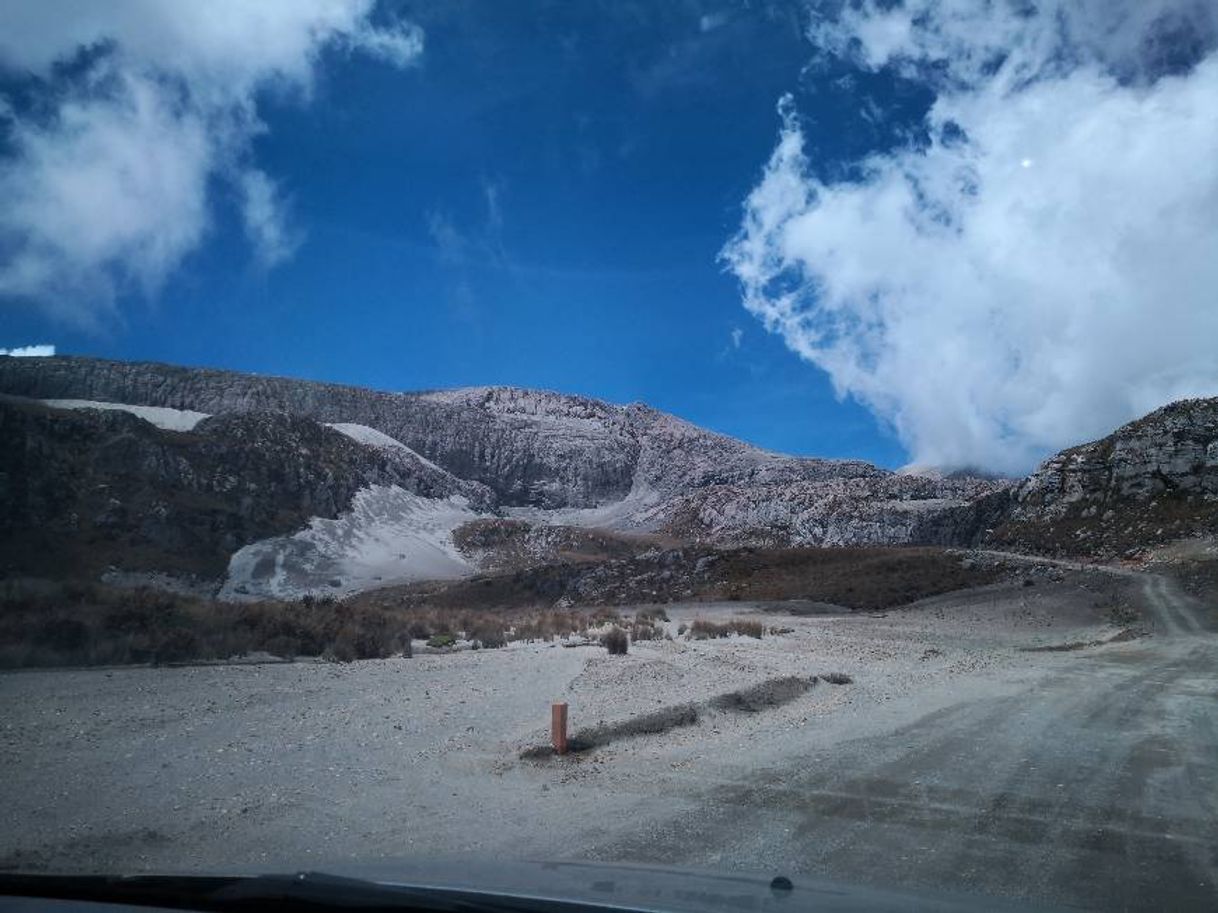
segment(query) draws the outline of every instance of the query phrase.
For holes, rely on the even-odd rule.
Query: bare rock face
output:
[[[1149,545],[1185,537],[1218,533],[1218,398],[1178,401],[1126,425],[1104,439],[1067,450],[1048,459],[1013,491],[1011,510],[989,538],[995,545],[1058,554],[1082,554],[1109,557],[1136,551]]]
[[[387,434],[461,478],[486,484],[504,504],[544,507],[589,506],[623,497],[630,490],[639,448],[621,409],[591,400],[530,391],[490,388],[416,394],[385,393],[344,386],[149,363],[127,363],[80,358],[22,359],[0,359],[0,392],[42,399],[81,399],[194,410],[207,413],[262,411],[285,412],[323,422],[359,423]]]
[[[699,428],[643,406],[616,406],[588,398],[512,388],[475,388],[423,393],[385,393],[344,386],[148,363],[128,363],[69,357],[38,359],[0,358],[0,393],[43,399],[80,399],[220,413],[258,411],[290,413],[326,423],[360,423],[387,434],[461,478],[487,485],[503,505],[541,508],[592,507],[620,500],[641,487],[658,496],[715,483],[764,481],[775,482],[886,475],[883,471],[863,462],[800,459],[774,454]]]
[[[93,576],[113,562],[128,570],[172,571],[209,578],[223,571],[232,553],[249,542],[300,527],[314,517],[334,517],[347,508],[357,491],[373,484],[392,485],[432,499],[459,495],[481,510],[493,510],[495,497],[486,487],[459,479],[407,452],[366,446],[309,419],[278,413],[249,412],[211,416],[186,433],[167,431],[122,411],[52,409],[26,401],[0,398],[0,544],[1,571],[61,576]]]
[[[674,536],[700,542],[776,546],[845,546],[911,544],[970,545],[978,542],[995,512],[1000,512],[1009,482],[969,478],[944,480],[889,474],[880,476],[769,484],[720,485],[703,488],[662,504],[653,513],[661,529]]]
[[[415,496],[429,502],[460,501],[462,517],[524,520],[527,525],[474,528],[507,540],[466,546],[527,564],[541,554],[630,551],[625,541],[545,527],[594,527],[609,533],[646,533],[681,542],[740,546],[977,545],[1075,555],[1116,555],[1159,541],[1218,530],[1218,400],[1192,400],[1163,408],[1104,439],[1057,454],[1021,483],[972,477],[895,474],[861,461],[807,459],[773,453],[695,426],[643,405],[618,406],[583,397],[501,387],[397,394],[231,372],[80,358],[0,359],[0,430],[6,445],[0,458],[0,554],[9,569],[85,566],[121,555],[123,568],[211,573],[254,541],[294,535],[315,518],[337,518],[375,485],[405,503]],[[198,424],[167,431],[128,413],[48,409],[36,400],[86,401],[206,413]],[[357,517],[342,527],[348,546],[362,540]],[[448,545],[452,532],[429,527],[426,534]]]

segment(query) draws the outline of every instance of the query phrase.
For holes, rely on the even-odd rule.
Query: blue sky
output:
[[[0,349],[51,342],[61,352],[231,368],[402,390],[488,384],[532,386],[656,406],[713,429],[792,453],[1024,473],[1046,454],[1101,434],[1176,397],[1218,394],[1218,52],[1218,10],[1207,0],[902,0],[442,1],[402,0],[216,0],[208,5],[139,0],[0,4]]]
[[[122,293],[117,317],[83,331],[32,308],[0,311],[6,345],[53,341],[62,352],[222,367],[400,389],[486,384],[536,386],[626,402],[639,400],[760,445],[798,453],[861,457],[892,465],[904,460],[900,446],[864,408],[837,400],[824,373],[799,360],[742,309],[736,281],[716,258],[739,224],[741,204],[773,146],[780,122],[774,106],[782,93],[797,89],[808,54],[801,9],[793,4],[722,10],[713,20],[700,4],[481,3],[404,6],[402,13],[426,32],[426,50],[417,66],[403,70],[339,51],[327,50],[310,100],[261,92],[258,109],[267,129],[254,140],[253,157],[286,191],[292,225],[304,238],[293,257],[267,270],[252,259],[233,203],[221,201],[205,240],[150,298],[135,288]],[[828,151],[866,144],[850,95],[824,82],[822,107],[809,95],[808,108],[823,118]]]

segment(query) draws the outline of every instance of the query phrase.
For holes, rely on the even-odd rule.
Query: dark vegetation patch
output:
[[[637,610],[635,614],[635,619],[641,622],[645,621],[654,623],[657,622],[666,622],[670,620],[666,610],[662,607],[656,606],[649,606]]]
[[[379,610],[350,605],[327,598],[308,598],[295,602],[221,603],[148,589],[133,590],[70,582],[59,584],[9,581],[0,587],[0,667],[166,663],[225,659],[261,652],[285,658],[306,656],[348,661],[411,653],[407,621]]]
[[[694,703],[677,705],[612,723],[602,722],[595,726],[578,730],[568,740],[568,752],[575,754],[585,752],[625,738],[663,733],[677,728],[694,725],[699,721],[699,709]],[[520,757],[526,760],[536,760],[554,756],[555,752],[550,745],[530,747],[521,752]]]
[[[1029,516],[1009,518],[997,525],[985,539],[986,547],[1059,557],[1083,556],[1103,559],[1139,557],[1150,547],[1188,538],[1218,534],[1218,503],[1199,494],[1169,489],[1150,498],[1121,497],[1096,494],[1065,506],[1060,515],[1051,517]]]
[[[492,570],[512,570],[556,562],[576,563],[597,562],[630,557],[663,541],[654,536],[620,533],[569,526],[536,524],[516,519],[486,518],[467,522],[453,531],[453,541],[462,553],[477,560],[482,567]]]
[[[963,560],[957,555],[938,548],[866,548],[724,549],[692,547],[666,550],[655,549],[627,558],[604,561],[557,563],[451,581],[440,581],[385,588],[354,597],[358,601],[381,608],[506,609],[646,604],[688,600],[721,601],[772,601],[802,600],[808,603],[827,603],[853,610],[876,610],[902,605],[927,597],[993,582],[1003,576],[999,568]]]
[[[568,742],[572,751],[584,751],[626,738],[663,733],[677,728],[697,724],[700,713],[694,704],[682,704],[634,717],[615,723],[604,723],[577,731]]]
[[[1065,643],[1021,648],[1022,652],[1038,653],[1039,652],[1069,652],[1083,649],[1087,647],[1099,645],[1102,641],[1075,641]]]
[[[846,674],[838,672],[823,674],[819,677],[828,684],[837,685],[847,685],[853,683],[852,677]]]
[[[719,638],[725,638],[733,634],[761,639],[765,632],[765,626],[761,622],[736,618],[723,622],[718,623],[701,619],[694,620],[688,628],[688,638],[692,640],[699,640]]]
[[[808,678],[791,676],[772,679],[751,687],[716,696],[708,702],[711,708],[722,711],[754,713],[790,702],[806,692],[816,683],[816,677]]]
[[[767,611],[782,612],[799,617],[806,617],[850,613],[850,609],[844,606],[829,603],[800,599],[802,600],[788,600],[774,603],[766,606]]]
[[[626,631],[620,627],[614,626],[601,637],[601,643],[611,655],[624,655],[628,654],[629,639]]]
[[[1021,648],[1021,652],[1037,653],[1044,652],[1071,652],[1087,648],[1131,641],[1146,635],[1144,631],[1131,628],[1125,628],[1113,636],[1099,640],[1066,642],[1061,644],[1055,644]]]
[[[661,639],[663,635],[662,630],[652,622],[645,620],[641,621],[637,619],[631,622],[629,631],[630,639],[635,642]]]
[[[715,696],[702,703],[685,703],[611,723],[600,723],[596,726],[579,730],[567,741],[570,753],[585,752],[625,738],[663,733],[677,728],[698,724],[704,711],[735,713],[756,713],[789,703],[805,693],[815,685],[817,677],[804,678],[789,676],[767,680],[756,685]],[[525,760],[538,760],[552,757],[556,754],[550,745],[530,747],[521,752],[520,757]]]
[[[512,641],[551,642],[558,638],[598,638],[606,625],[614,625],[612,641],[626,651],[629,641],[662,637],[654,611],[627,620],[613,607],[590,610],[486,610],[392,609],[329,597],[306,597],[300,600],[227,603],[151,589],[125,589],[102,584],[25,580],[0,581],[0,667],[165,663],[228,659],[259,652],[283,658],[316,657],[345,661],[411,654],[411,640],[423,640],[431,649],[499,649]]]
[[[797,548],[793,549],[743,549],[724,553],[717,575],[718,579],[702,596],[758,601],[799,599],[842,606],[854,610],[876,610],[902,605],[927,597],[995,581],[999,574],[990,568],[964,566],[959,557],[937,548]]]

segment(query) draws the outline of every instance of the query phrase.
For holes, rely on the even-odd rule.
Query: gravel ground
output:
[[[1036,728],[1004,729],[1011,701],[1027,714],[1029,695],[1108,689],[1169,659],[1188,668],[1177,640],[1164,634],[1075,651],[1025,652],[1028,647],[1105,640],[1122,630],[1109,620],[1105,600],[1114,585],[1139,590],[1136,576],[1097,582],[1097,576],[1055,569],[1031,586],[1004,584],[936,598],[883,614],[792,616],[747,603],[667,606],[670,632],[681,622],[746,615],[794,631],[761,639],[638,642],[624,658],[596,648],[537,644],[342,665],[311,663],[16,672],[0,675],[0,868],[71,871],[292,870],[343,862],[426,856],[535,859],[584,858],[796,871],[885,883],[951,888],[1094,905],[1057,881],[1011,876],[1013,858],[981,877],[968,868],[899,865],[936,839],[942,795],[913,802],[925,819],[900,831],[863,826],[882,809],[853,807],[851,853],[835,857],[843,814],[792,818],[793,790],[807,801],[835,792],[872,765],[884,765],[882,790],[899,791],[923,781],[950,785],[957,766],[979,806],[978,821],[994,814],[996,796],[985,795],[985,765],[1041,750]],[[578,756],[522,761],[521,750],[546,742],[550,701],[569,701],[572,730],[712,698],[773,679],[831,673],[849,674],[852,685],[818,684],[787,703],[755,713],[704,711],[696,725],[614,742]],[[1192,824],[1185,876],[1194,884],[1216,865],[1213,832]],[[997,840],[957,808],[961,835]],[[1207,744],[1191,750],[1198,764],[1213,750],[1213,726]],[[1103,861],[1117,871],[1132,871],[1116,851]],[[1044,719],[1058,720],[1059,703],[1045,703]],[[1030,844],[1007,840],[1007,851],[1022,854]],[[945,736],[944,719],[965,720]],[[1204,631],[1186,644],[1210,643]]]

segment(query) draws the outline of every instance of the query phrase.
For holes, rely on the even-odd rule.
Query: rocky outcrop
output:
[[[888,544],[970,545],[978,542],[996,514],[1000,514],[1008,483],[971,478],[943,480],[892,474],[883,476],[757,485],[719,485],[703,488],[657,506],[652,513],[656,526],[670,535],[691,541],[772,546],[850,546]]]
[[[987,540],[993,545],[1027,551],[1109,557],[1136,552],[1149,545],[1192,536],[1218,534],[1218,398],[1177,401],[1123,427],[1104,439],[1067,450],[1048,459],[1012,492],[1012,505]]]
[[[495,496],[483,486],[461,480],[407,452],[366,446],[311,420],[280,413],[251,412],[215,415],[202,421],[189,433],[166,431],[123,411],[61,410],[6,398],[0,403],[0,552],[4,571],[55,576],[92,576],[112,563],[128,570],[178,571],[207,577],[222,573],[232,552],[255,540],[299,528],[314,517],[334,517],[347,508],[356,492],[372,484],[392,485],[429,498],[464,497],[479,510],[492,510]]]
[[[428,553],[437,568],[450,546],[435,517],[477,517],[515,508],[525,513],[534,532],[504,548],[562,552],[582,536],[536,531],[565,524],[731,544],[857,544],[955,541],[969,498],[994,486],[974,480],[934,480],[894,475],[862,461],[806,459],[774,453],[698,427],[643,405],[618,406],[582,397],[510,388],[472,388],[407,394],[202,369],[62,357],[46,359],[0,358],[0,393],[27,398],[22,420],[8,419],[25,450],[56,451],[45,467],[32,460],[11,467],[15,523],[45,531],[25,540],[47,543],[16,563],[27,569],[65,542],[79,543],[90,567],[104,559],[129,570],[213,572],[227,554],[229,585],[239,564],[242,586],[263,595],[290,578],[298,589],[339,579],[341,588],[409,576],[414,555]],[[37,400],[119,404],[142,408],[141,416],[179,430],[177,434],[123,413],[47,411]],[[31,485],[63,488],[63,497],[43,511],[26,497]],[[359,565],[356,542],[377,541],[376,567]],[[409,501],[409,494],[440,500],[461,496],[466,507]],[[88,443],[72,449],[56,435],[81,435]],[[353,503],[372,486],[387,487],[376,497]],[[349,511],[338,525],[314,525]],[[414,544],[390,549],[395,534]]]
[[[656,537],[633,536],[610,531],[560,525],[540,524],[519,520],[499,518],[481,518],[458,527],[453,533],[454,545],[473,565],[484,571],[497,570],[514,570],[558,562],[586,562],[629,557],[655,544]]]
[[[1057,454],[1022,484],[963,475],[895,474],[861,461],[806,459],[766,451],[641,405],[618,406],[582,397],[498,386],[400,394],[221,371],[76,358],[0,359],[0,427],[6,446],[0,457],[0,557],[9,570],[65,573],[113,562],[129,568],[214,574],[239,551],[260,594],[282,577],[281,561],[309,552],[298,586],[334,576],[348,590],[362,581],[409,577],[416,552],[447,568],[481,560],[528,564],[541,556],[630,551],[628,534],[645,533],[675,542],[744,546],[977,545],[1061,554],[1116,555],[1153,542],[1214,531],[1218,494],[1218,400],[1193,400],[1166,407],[1100,441]],[[163,429],[123,411],[51,410],[36,401],[54,399],[136,405],[178,430]],[[496,521],[475,531],[504,541],[455,543],[447,525],[506,515],[524,525]],[[379,559],[365,567],[357,554],[375,526]],[[597,528],[608,536],[548,530],[559,526]],[[392,547],[398,535],[415,550]],[[306,529],[313,520],[343,520]],[[275,548],[251,545],[275,538]]]
[[[68,357],[40,359],[0,358],[0,392],[39,399],[80,399],[193,410],[206,413],[280,411],[324,422],[361,423],[391,436],[461,478],[486,484],[504,505],[542,508],[591,507],[617,501],[640,489],[663,496],[706,484],[754,481],[787,481],[884,475],[883,471],[863,462],[794,458],[769,452],[699,428],[644,406],[617,406],[582,397],[511,388],[475,388],[425,393],[386,393],[352,387],[204,369]]]

